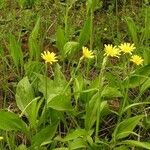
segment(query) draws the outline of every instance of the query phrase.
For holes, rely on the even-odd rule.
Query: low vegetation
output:
[[[0,0],[0,10],[1,14],[0,21],[0,38],[1,42],[0,49],[0,140],[0,150],[90,150],[126,150],[130,149],[135,150],[150,149],[150,119],[149,115],[150,95],[150,51],[149,47],[150,43],[150,4],[148,0],[139,1],[127,0],[24,0]]]

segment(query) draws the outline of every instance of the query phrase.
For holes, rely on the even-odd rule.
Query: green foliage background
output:
[[[150,3],[146,0],[137,1],[131,0],[0,0],[0,86],[0,149],[5,150],[72,150],[76,149],[101,150],[105,150],[150,149],[150,141],[149,133],[150,125],[149,109],[150,99],[150,51],[149,47],[150,43]],[[119,58],[110,58],[106,59],[104,56],[104,44],[109,44],[118,45],[125,42],[134,43],[136,48],[135,53],[141,56],[144,60],[143,65],[136,66],[129,62],[129,56],[122,56]],[[45,65],[41,57],[41,53],[46,50],[56,53],[58,57],[58,63],[51,65]],[[91,60],[81,60],[83,45],[93,51],[95,57]]]

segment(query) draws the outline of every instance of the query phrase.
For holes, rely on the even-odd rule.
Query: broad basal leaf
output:
[[[41,47],[40,43],[42,43],[38,41],[40,26],[40,16],[37,20],[35,25],[29,37],[28,44],[30,53],[30,57],[31,61],[33,58],[37,60],[38,60],[39,56],[40,58],[41,51]]]
[[[32,147],[36,148],[37,146],[37,148],[44,142],[48,140],[51,140],[54,136],[56,132],[58,124],[58,121],[54,123],[50,125],[49,125],[46,127],[42,129],[40,129],[42,130],[38,132],[32,139]]]
[[[66,58],[73,56],[77,51],[79,47],[79,43],[78,42],[71,41],[69,42],[68,42],[64,45],[63,50],[63,51],[65,55],[65,57],[68,57]]]
[[[64,94],[60,94],[56,95],[52,98],[51,96],[50,99],[46,100],[48,101],[48,107],[50,107],[56,110],[63,111],[72,111],[73,109],[71,103],[71,101],[70,96],[68,96]]]
[[[73,140],[78,138],[79,137],[85,137],[89,134],[88,133],[86,130],[82,129],[77,129],[72,132],[66,135],[62,140],[63,142]]]
[[[42,75],[37,75],[40,80],[39,81],[39,91],[43,93],[44,96],[47,101],[47,105],[52,108],[58,110],[62,111],[67,110],[72,110],[71,101],[71,94],[70,85],[66,85],[68,84],[63,74],[60,70],[60,66],[58,65],[56,65],[54,73],[54,80],[52,80]]]
[[[29,119],[31,124],[31,121],[34,125],[35,123],[36,115],[35,117],[36,111],[36,104],[38,99],[35,99],[34,91],[27,77],[25,77],[20,81],[19,82],[16,89],[16,101],[17,105],[21,111],[25,113],[25,114]]]
[[[56,45],[58,49],[63,57],[65,56],[65,52],[63,51],[64,49],[63,48],[66,42],[65,33],[64,35],[64,30],[59,26],[56,31]]]
[[[69,143],[69,147],[71,150],[75,150],[81,148],[79,149],[83,148],[81,149],[86,149],[86,148],[88,145],[86,141],[84,140],[82,139],[84,138],[78,138],[70,142]]]
[[[27,131],[26,124],[15,114],[10,112],[0,111],[0,129],[7,131],[12,131],[10,130],[18,131],[22,131],[26,133],[27,133]]]
[[[82,29],[81,30],[79,37],[79,41],[78,42],[80,43],[80,47],[85,46],[83,45],[87,45],[85,44],[89,41],[90,35],[91,21],[90,17],[88,17],[87,20],[86,20],[84,25]]]
[[[119,146],[117,147],[116,147],[112,150],[128,150],[130,149],[126,146]]]
[[[120,91],[116,88],[106,86],[106,88],[105,86],[101,94],[102,97],[110,98],[115,97],[122,97],[122,95]]]
[[[125,145],[131,146],[134,147],[132,146],[143,148],[149,150],[150,150],[150,142],[143,142],[132,140],[126,140],[120,143],[125,144],[127,144]]]
[[[131,117],[133,118],[126,119],[120,123],[118,125],[115,130],[113,134],[113,137],[118,140],[119,139],[127,137],[130,133],[132,133],[134,128],[136,127],[139,122],[144,116],[142,115],[138,115],[140,116]]]
[[[145,81],[146,81],[148,75],[150,75],[150,65],[145,65],[147,66],[144,66],[138,69],[133,73],[131,74],[129,80],[129,84],[130,88],[133,88],[139,86]],[[124,84],[126,87],[126,81],[129,79],[125,79]]]
[[[143,93],[150,87],[150,78],[148,77],[141,87],[140,92]]]
[[[23,54],[20,43],[18,42],[17,41],[13,35],[9,35],[9,51],[15,65],[17,67],[23,66]]]
[[[80,94],[83,88],[84,84],[84,80],[82,76],[80,75],[78,76],[74,79],[74,81],[73,88],[75,100],[77,101],[80,96]]]

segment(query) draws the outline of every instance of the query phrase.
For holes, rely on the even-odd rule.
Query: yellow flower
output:
[[[126,43],[124,43],[119,46],[120,50],[124,53],[127,53],[132,54],[133,50],[135,50],[136,49],[134,45],[135,44]]]
[[[41,56],[45,61],[45,63],[48,63],[48,61],[51,65],[53,62],[57,62],[58,61],[56,55],[55,57],[56,54],[52,52],[51,54],[49,51],[43,51],[45,52],[41,54]]]
[[[144,60],[139,56],[137,55],[133,55],[130,60],[131,61],[137,65],[141,65],[142,64]]]
[[[114,48],[112,44],[105,45],[107,44],[104,45],[105,48],[104,49],[105,53],[104,56],[119,57],[120,53],[120,51],[115,45]]]
[[[93,58],[94,57],[93,52],[86,47],[82,47],[83,52],[83,56],[81,58],[85,57],[86,58]]]

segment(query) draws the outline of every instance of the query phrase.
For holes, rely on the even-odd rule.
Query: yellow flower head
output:
[[[139,56],[137,55],[133,55],[130,60],[131,61],[137,65],[141,65],[142,64],[144,60]]]
[[[120,51],[117,47],[112,45],[113,44],[108,44],[107,46],[105,43],[104,48],[105,46],[104,50],[105,52],[104,56],[118,57],[119,57],[120,53]]]
[[[133,50],[135,50],[136,49],[134,45],[135,44],[126,43],[124,43],[119,46],[120,50],[124,53],[127,53],[132,54]]]
[[[41,56],[45,61],[45,63],[49,63],[52,64],[53,62],[57,62],[58,61],[56,55],[55,57],[56,54],[52,52],[51,54],[49,51],[44,51],[41,55]]]
[[[83,53],[82,59],[83,57],[88,58],[93,58],[94,57],[93,52],[86,47],[82,47]]]

